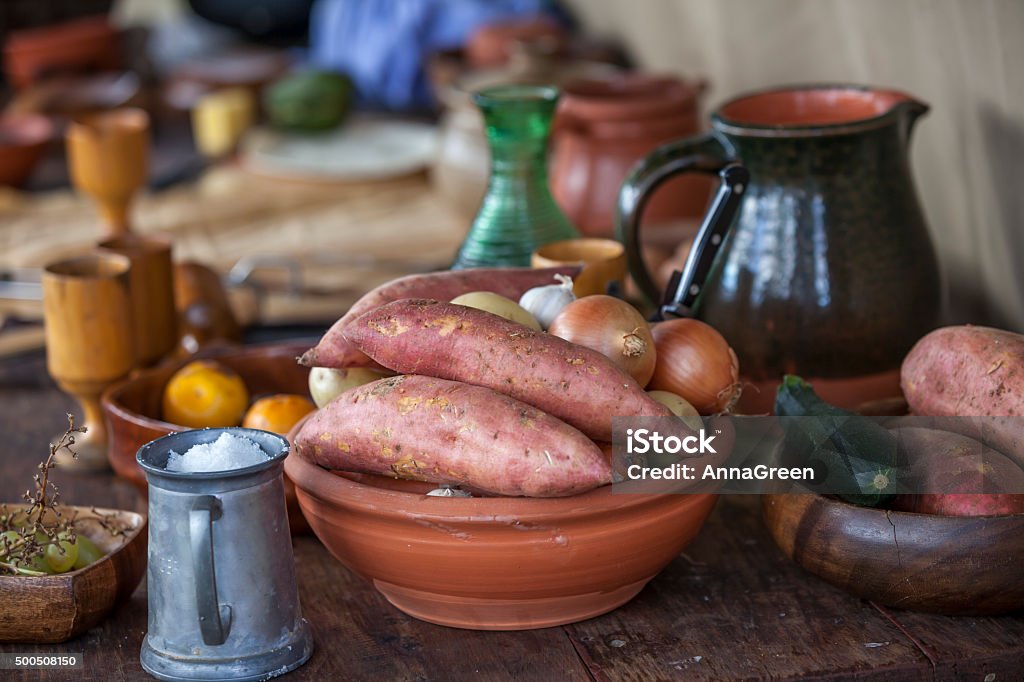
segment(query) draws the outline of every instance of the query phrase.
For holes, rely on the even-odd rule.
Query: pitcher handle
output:
[[[222,517],[222,506],[219,498],[211,495],[205,495],[197,498],[190,511],[189,520],[190,539],[195,580],[195,596],[201,634],[204,643],[208,645],[219,645],[225,642],[229,633],[231,624],[231,605],[219,604],[216,580],[212,530],[213,522]]]
[[[703,283],[732,223],[748,181],[747,170],[735,162],[732,153],[718,137],[710,133],[661,146],[637,164],[625,182],[619,194],[616,228],[617,238],[625,245],[630,271],[642,292],[649,300],[661,303],[656,319],[684,316],[688,313],[702,290]],[[683,272],[676,272],[663,297],[643,260],[640,247],[640,222],[645,204],[655,189],[672,176],[689,171],[720,175],[721,184],[703,221]]]

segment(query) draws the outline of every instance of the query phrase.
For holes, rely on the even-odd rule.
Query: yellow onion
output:
[[[367,368],[359,368],[337,369],[316,367],[311,369],[308,380],[311,397],[316,405],[321,408],[345,391],[388,376],[387,373]]]
[[[653,335],[657,351],[657,362],[649,389],[668,391],[681,397],[692,405],[703,415],[722,413],[731,410],[740,396],[739,364],[735,353],[719,332],[705,323],[692,319],[677,319],[659,323],[654,326]]]
[[[647,384],[655,370],[656,356],[655,344],[648,324],[639,311],[624,301],[607,295],[594,295],[581,298],[569,304],[554,318],[547,331],[551,334],[601,353],[627,372],[643,387]]]
[[[649,396],[667,407],[691,429],[698,432],[703,426],[703,422],[698,411],[687,401],[675,394],[667,391],[657,390],[651,390],[647,392]]]

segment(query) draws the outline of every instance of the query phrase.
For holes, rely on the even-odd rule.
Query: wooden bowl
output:
[[[63,642],[79,635],[101,622],[117,604],[129,598],[138,586],[146,568],[148,545],[147,522],[144,516],[133,512],[83,507],[64,507],[64,513],[77,512],[76,531],[94,541],[107,554],[99,560],[81,569],[63,574],[42,576],[0,576],[0,642],[45,643]],[[131,528],[123,538],[110,536],[96,523],[97,512],[105,516],[113,514],[115,522]]]
[[[951,517],[882,510],[852,505],[839,500],[811,494],[792,495],[767,495],[762,498],[763,514],[770,532],[783,552],[808,571],[856,596],[895,608],[951,615],[995,615],[1024,609],[1024,585],[1020,568],[1024,563],[1024,514],[987,517]]]
[[[485,630],[514,630],[549,627],[590,618],[612,610],[630,600],[695,537],[718,498],[713,495],[651,495],[613,494],[610,485],[573,497],[539,499],[506,497],[442,498],[423,494],[435,485],[354,474],[339,474],[322,469],[293,449],[284,468],[295,483],[300,505],[314,532],[333,555],[346,566],[366,578],[396,607],[415,618],[447,626]]]
[[[52,122],[44,116],[31,114],[0,115],[0,186],[4,185],[17,187],[22,185],[28,178],[36,164],[42,156],[55,132]]]
[[[146,476],[136,460],[136,453],[141,446],[157,438],[189,428],[167,422],[161,419],[163,390],[171,376],[192,358],[186,358],[171,364],[141,371],[109,387],[102,396],[101,403],[107,421],[110,443],[107,456],[115,473],[133,484],[145,495],[147,491]],[[308,369],[297,364],[296,358],[311,346],[311,342],[290,342],[286,343],[245,348],[221,348],[202,355],[233,370],[241,376],[253,399],[263,395],[278,393],[308,395]],[[295,498],[293,487],[286,476],[285,483],[289,522],[293,532],[309,531]]]

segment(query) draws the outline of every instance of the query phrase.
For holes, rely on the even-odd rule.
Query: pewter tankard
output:
[[[295,567],[286,513],[282,471],[289,448],[287,440],[269,432],[240,428],[212,428],[175,433],[145,444],[136,455],[149,483],[148,631],[141,650],[141,664],[147,672],[162,680],[234,679],[239,680],[264,679],[287,672],[303,664],[312,653],[313,643],[308,623],[301,616],[295,577]],[[254,441],[269,457],[268,461],[238,469],[216,472],[182,472],[166,470],[169,451],[183,454],[193,445],[213,442],[224,432]]]

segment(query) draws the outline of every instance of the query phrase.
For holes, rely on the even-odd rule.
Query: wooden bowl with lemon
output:
[[[194,428],[236,426],[240,425],[286,434],[301,417],[316,408],[310,397],[308,369],[297,364],[296,357],[310,347],[307,341],[233,349],[225,349],[199,360],[188,360],[139,372],[107,389],[101,400],[110,435],[108,458],[115,472],[132,483],[145,495],[147,491],[146,477],[136,461],[136,452],[145,443],[173,432]],[[308,528],[295,502],[294,489],[286,478],[290,526],[294,532]]]

